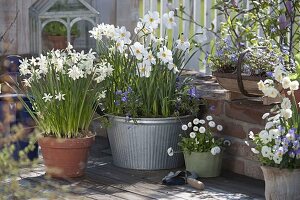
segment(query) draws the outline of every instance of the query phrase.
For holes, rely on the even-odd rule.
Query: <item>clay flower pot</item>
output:
[[[281,169],[272,167],[262,166],[262,169],[265,181],[265,196],[266,200],[300,200],[300,192],[299,188],[300,182],[300,169],[288,170],[290,169]]]
[[[69,139],[49,137],[44,137],[39,139],[38,142],[41,147],[43,157],[46,168],[46,173],[52,177],[61,178],[70,178],[83,176],[86,166],[90,148],[93,143],[95,139],[95,136],[89,136],[91,137],[79,138],[75,138]]]

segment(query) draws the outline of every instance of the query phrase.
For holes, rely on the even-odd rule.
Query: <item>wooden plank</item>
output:
[[[178,39],[178,35],[180,30],[180,26],[179,19],[178,17],[175,17],[175,22],[177,25],[178,26],[174,28],[172,35],[174,40],[176,41]],[[180,5],[179,0],[173,0],[173,4],[174,8],[177,8],[178,9],[177,11],[179,12],[179,7]]]
[[[153,13],[153,11],[157,11],[157,0],[151,0],[150,5],[150,9]]]
[[[204,14],[205,12],[204,19],[204,27],[207,27],[205,28],[210,29],[211,25],[211,9],[212,5],[211,0],[204,0]],[[205,73],[207,74],[211,74],[211,70],[209,66],[210,65],[206,65],[205,69]],[[209,43],[205,48],[204,47],[206,53],[210,53],[211,49],[211,47]],[[211,39],[211,34],[207,34],[207,35],[208,40],[206,41],[210,41]]]
[[[143,0],[143,15],[145,15],[150,9],[150,1],[152,0]]]
[[[167,5],[168,1],[166,0],[161,0],[160,9],[161,20],[160,35],[161,37],[165,37],[165,33],[166,29],[163,23],[162,16],[163,14],[167,12]]]
[[[183,23],[183,32],[184,38],[189,38],[190,28],[190,21],[184,20]],[[185,12],[189,15],[192,16],[194,15],[191,15],[192,9],[191,10],[190,0],[183,0],[183,4]],[[185,18],[188,16],[184,16]]]

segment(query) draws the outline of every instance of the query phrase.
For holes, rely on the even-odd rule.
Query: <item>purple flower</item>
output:
[[[236,62],[238,61],[238,58],[236,54],[231,54],[230,57],[231,61]]]
[[[122,93],[122,91],[120,90],[118,90],[114,93],[117,95],[121,95]]]
[[[294,141],[295,140],[295,136],[294,131],[291,131],[291,130],[286,134],[285,138],[286,137],[288,141]]]
[[[188,91],[188,95],[193,98],[197,98],[197,90],[195,86],[191,87]]]
[[[285,132],[285,128],[283,126],[279,125],[278,124],[277,128],[281,133]]]
[[[281,157],[282,157],[284,153],[284,148],[282,147],[280,147],[276,150],[275,155]]]
[[[272,33],[276,32],[276,28],[272,26],[271,30],[271,34]]]
[[[223,55],[223,51],[224,50],[220,49],[218,51],[217,49],[216,55],[219,57]]]
[[[216,107],[217,106],[213,105],[209,107],[210,112],[211,111],[215,111]]]
[[[296,158],[299,159],[300,159],[300,150],[299,148],[296,152]]]
[[[266,72],[266,75],[269,77],[273,77],[273,72]]]
[[[288,22],[285,15],[283,14],[279,16],[279,26],[281,30],[285,29],[288,25]]]
[[[294,140],[296,141],[293,141],[293,148],[294,150],[298,150],[300,146],[300,144],[298,140]]]
[[[131,87],[130,88],[129,86],[127,91],[130,93],[134,92],[133,91]]]
[[[126,102],[127,100],[127,96],[123,96],[121,99],[122,102]]]
[[[285,3],[287,10],[288,14],[291,15],[292,15],[293,10],[293,6],[292,1],[289,0],[285,2]]]
[[[115,103],[114,101],[115,105],[120,105],[120,101],[115,101]]]

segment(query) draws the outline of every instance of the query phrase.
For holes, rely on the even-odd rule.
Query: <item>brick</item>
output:
[[[218,99],[207,99],[208,105],[208,107],[211,109],[208,109],[208,114],[215,116],[219,116],[223,114],[224,112],[224,100]]]
[[[245,122],[246,122],[254,124],[258,124],[262,125],[265,124],[265,120],[261,118],[264,113],[269,112],[269,111],[272,106],[265,106],[260,102],[252,101],[246,100],[248,101],[238,101],[230,102],[226,101],[225,104],[225,115],[230,118],[239,120]]]
[[[237,122],[231,122],[223,120],[223,122],[219,123],[223,125],[223,129],[222,134],[224,136],[227,136],[225,135],[235,137],[242,139],[244,139],[248,136],[247,135],[244,130],[242,125],[241,125]]]
[[[244,141],[239,141],[231,140],[231,146],[226,148],[225,152],[229,155],[238,156],[240,156],[245,157],[249,155],[251,151],[249,146],[246,145]]]
[[[261,166],[259,162],[255,162],[246,160],[244,162],[244,175],[254,178],[263,180],[264,178],[263,179],[263,174],[260,166]]]
[[[223,158],[223,165],[222,165],[225,170],[227,170],[240,174],[244,174],[245,165],[244,160],[232,157],[231,157],[228,156]]]

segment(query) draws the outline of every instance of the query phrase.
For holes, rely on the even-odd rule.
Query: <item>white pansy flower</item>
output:
[[[211,150],[212,155],[216,155],[220,153],[221,151],[220,147],[216,146],[217,147],[213,147]]]
[[[223,130],[223,126],[221,125],[217,125],[217,129],[218,131],[222,131]]]
[[[273,98],[276,98],[277,97],[279,93],[278,90],[273,87],[267,87],[261,91],[263,92],[265,96]]]
[[[193,121],[193,124],[197,125],[201,122],[198,121],[201,121],[197,118],[196,117]]]
[[[214,121],[211,121],[207,124],[212,128],[214,128],[216,125]]]
[[[190,138],[194,139],[196,137],[196,133],[194,132],[192,132],[188,135],[190,135]]]
[[[259,137],[264,144],[267,144],[270,140],[270,138],[268,132],[266,130],[263,130],[259,133]]]
[[[283,98],[281,105],[281,108],[284,109],[290,109],[291,107],[291,100],[290,102],[289,98]]]
[[[294,91],[299,89],[299,82],[295,80],[294,82],[293,80],[290,84],[290,90]]]
[[[274,77],[276,81],[281,82],[283,78],[283,75],[281,70],[274,70]]]
[[[142,43],[136,42],[132,45],[131,45],[130,49],[132,53],[138,60],[142,60],[143,59],[143,55],[145,50],[144,45],[140,44]]]
[[[162,20],[167,29],[171,29],[176,26],[174,15],[174,11],[171,11],[168,13],[163,14],[163,16]]]
[[[50,93],[46,94],[48,93],[44,93],[44,96],[41,98],[46,102],[51,101],[51,100],[53,97]]]
[[[269,136],[271,139],[275,139],[276,138],[280,135],[280,131],[277,129],[270,129],[269,132]]]
[[[188,125],[189,128],[193,127],[192,126],[192,122],[189,122]]]
[[[197,126],[194,126],[193,129],[193,131],[197,132],[199,129]]]
[[[254,148],[251,148],[251,151],[255,154],[259,154],[259,151]]]
[[[182,39],[184,38],[176,40],[176,45],[177,43],[176,48],[177,48],[183,51],[188,50],[190,46],[190,44],[187,39],[186,41],[184,40]]]
[[[245,143],[247,146],[251,146],[250,145],[248,141],[245,141]]]
[[[290,109],[281,109],[280,112],[281,116],[286,119],[288,119],[292,117],[292,110]]]
[[[271,154],[271,148],[267,146],[263,146],[261,150],[261,153],[263,157],[267,157],[268,159],[270,152]]]
[[[188,126],[186,125],[182,125],[182,130],[186,131],[188,128]]]
[[[282,160],[282,157],[278,156],[279,155],[274,155],[273,160],[276,164],[280,164]]]
[[[271,113],[265,113],[264,115],[263,113],[262,119],[266,119],[270,114]]]
[[[166,64],[167,63],[172,63],[173,61],[172,55],[172,51],[166,48],[168,47],[164,46],[161,49],[160,47],[158,54],[157,52],[157,57],[162,60],[162,62]]]
[[[265,129],[269,129],[274,126],[274,123],[272,122],[267,122],[265,126]]]
[[[156,11],[153,12],[149,11],[148,12],[144,17],[143,20],[144,24],[145,22],[146,27],[152,27],[150,28],[156,29],[158,28],[158,24],[160,23],[159,13]]]
[[[55,99],[57,99],[59,101],[65,100],[64,96],[66,95],[64,94],[63,94],[59,92],[59,93],[55,95]]]
[[[174,155],[174,151],[172,147],[168,148],[167,152],[169,156],[173,156]]]
[[[205,133],[206,130],[205,127],[201,126],[199,129],[200,134],[201,133]]]
[[[206,120],[210,121],[213,120],[213,117],[209,115],[206,117]]]

